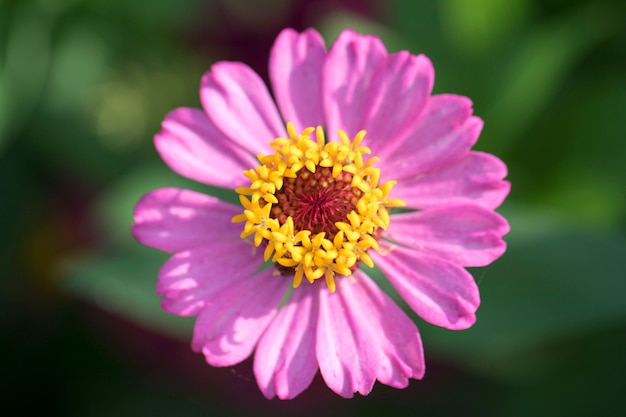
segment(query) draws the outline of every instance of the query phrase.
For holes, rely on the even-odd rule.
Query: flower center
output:
[[[328,167],[317,167],[315,173],[307,170],[301,170],[295,178],[285,178],[281,189],[275,195],[279,203],[272,206],[270,214],[282,224],[286,223],[288,216],[292,217],[296,230],[310,230],[313,235],[324,232],[327,239],[333,240],[339,230],[336,225],[337,222],[345,221],[348,215],[355,207],[363,193],[357,188],[351,186],[353,174],[341,172],[336,178],[332,176],[332,169]]]
[[[396,181],[388,181],[379,186],[380,170],[372,166],[379,158],[373,157],[365,160],[364,155],[371,153],[368,147],[360,146],[366,131],[360,131],[351,142],[343,130],[337,131],[341,142],[326,142],[322,127],[308,128],[298,135],[292,123],[287,123],[288,138],[278,138],[269,143],[275,153],[257,156],[261,165],[243,172],[250,181],[250,186],[237,188],[245,212],[234,217],[233,222],[245,222],[242,238],[253,235],[256,247],[264,246],[265,261],[271,260],[282,274],[294,276],[293,287],[297,288],[305,277],[310,283],[323,277],[330,290],[335,292],[335,275],[350,276],[361,262],[373,268],[373,260],[367,253],[369,249],[378,250],[378,235],[389,226],[389,214],[387,208],[406,205],[403,200],[387,198]],[[310,137],[315,132],[315,141]]]

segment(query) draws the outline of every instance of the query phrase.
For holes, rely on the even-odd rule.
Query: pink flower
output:
[[[414,323],[367,275],[368,266],[377,265],[412,309],[427,322],[450,329],[464,329],[473,325],[480,298],[475,281],[464,268],[488,265],[506,251],[502,236],[510,230],[506,220],[493,211],[509,193],[505,164],[492,155],[471,151],[484,123],[473,114],[470,99],[452,94],[431,95],[434,78],[432,63],[424,56],[401,52],[389,54],[379,39],[345,30],[327,53],[321,36],[313,29],[300,33],[288,29],[279,34],[270,54],[269,69],[274,101],[260,77],[243,63],[219,62],[202,78],[200,93],[203,109],[179,108],[167,115],[154,145],[166,163],[179,174],[210,185],[238,190],[242,207],[192,191],[169,188],[149,192],[136,206],[133,233],[139,242],[173,254],[158,274],[157,292],[166,311],[183,316],[197,316],[192,345],[212,366],[230,366],[245,360],[255,349],[254,370],[260,389],[266,397],[293,398],[308,387],[318,370],[328,386],[342,397],[369,393],[375,381],[398,388],[407,387],[409,378],[422,378],[425,369],[420,335]],[[393,207],[409,208],[399,213]]]

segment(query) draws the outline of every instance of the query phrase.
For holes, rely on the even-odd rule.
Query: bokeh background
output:
[[[0,395],[2,407],[13,415],[105,416],[314,415],[617,416],[626,414],[623,398],[626,351],[626,5],[622,0],[311,0],[0,0]],[[245,61],[266,78],[268,48],[282,27],[319,29],[329,45],[344,27],[381,36],[390,51],[405,49],[430,56],[436,68],[435,92],[451,92],[469,96],[486,124],[477,148],[499,155],[509,165],[512,194],[500,210],[511,222],[507,254],[489,267],[471,271],[480,285],[483,300],[475,327],[461,332],[446,331],[416,319],[423,335],[427,364],[426,378],[401,391],[377,384],[370,396],[346,400],[336,397],[317,377],[310,389],[293,401],[264,400],[256,386],[249,361],[228,370],[212,368],[189,349],[192,320],[170,316],[160,310],[154,289],[157,272],[167,255],[139,246],[129,235],[133,204],[148,190],[165,186],[180,186],[208,192],[216,191],[176,176],[161,162],[151,142],[165,114],[178,106],[199,106],[198,88],[201,75],[217,60]]]

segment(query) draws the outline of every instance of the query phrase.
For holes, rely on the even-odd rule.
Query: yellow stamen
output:
[[[388,197],[396,181],[388,181],[379,186],[380,170],[372,166],[379,160],[375,157],[363,158],[372,152],[361,144],[366,134],[363,130],[358,132],[352,141],[344,131],[338,130],[339,142],[327,142],[322,127],[308,128],[298,134],[292,122],[286,125],[288,137],[274,139],[269,146],[276,152],[269,155],[257,155],[260,165],[243,173],[250,181],[249,187],[238,187],[236,191],[239,195],[244,212],[233,217],[232,222],[245,222],[241,237],[253,236],[254,246],[264,245],[264,257],[266,261],[270,259],[282,269],[280,273],[293,273],[293,288],[299,287],[304,277],[310,284],[323,277],[330,291],[336,291],[336,276],[351,276],[360,261],[370,267],[375,266],[368,250],[379,250],[378,234],[390,225],[388,207],[401,207],[406,204],[403,200]],[[310,230],[306,227],[296,227],[294,205],[286,200],[282,187],[293,187],[298,184],[294,192],[305,193],[339,185],[353,189],[344,196],[339,196],[341,207],[349,207],[343,220],[320,224],[318,229]],[[308,224],[299,217],[298,225]]]

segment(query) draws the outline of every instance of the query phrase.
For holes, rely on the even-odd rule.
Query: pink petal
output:
[[[317,358],[322,376],[327,385],[338,394],[350,399],[355,391],[365,395],[371,391],[376,378],[377,359],[376,348],[368,338],[363,338],[359,331],[358,324],[347,309],[342,296],[343,285],[338,285],[336,293],[330,293],[326,288],[320,289],[320,311],[317,335]],[[369,318],[362,318],[356,317],[356,320],[369,320]],[[344,284],[341,278],[337,284]]]
[[[459,205],[427,209],[423,211],[394,215],[384,237],[400,244],[422,252],[440,257],[457,264],[468,267],[484,266],[489,264],[502,255],[506,248],[506,244],[501,237],[509,231],[509,225],[503,217],[493,211],[474,205]]]
[[[275,316],[281,301],[292,281],[283,277],[273,275],[274,269],[270,268],[255,275],[248,276],[246,280],[241,281],[225,290],[213,295],[208,303],[204,307],[199,315],[195,324],[192,345],[194,351],[203,353],[208,363],[214,366],[229,366],[241,362],[249,356],[268,325]],[[230,276],[214,276],[214,279],[228,281]]]
[[[366,100],[371,81],[377,67],[387,55],[385,47],[377,37],[360,35],[351,30],[345,30],[339,36],[328,53],[323,70],[323,82],[324,106],[327,125],[327,133],[330,139],[337,139],[336,130],[343,129],[351,138],[362,128],[363,116],[366,112]]]
[[[472,276],[464,269],[446,260],[401,247],[396,247],[384,257],[375,251],[371,254],[375,263],[385,274],[400,294],[417,314],[425,320],[433,324],[453,330],[465,329],[471,326],[475,321],[475,313],[480,303],[478,288]]]
[[[177,253],[164,264],[159,272],[156,291],[158,295],[164,297],[161,302],[161,306],[167,311],[173,314],[184,316],[196,315],[204,307],[213,302],[213,298],[228,287],[238,285],[248,280],[263,263],[262,253],[254,253],[252,245],[245,241],[241,240],[232,242],[214,242],[207,246]]]
[[[424,362],[421,338],[414,322],[364,273],[357,270],[353,276],[354,280],[342,279],[341,291],[349,312],[353,317],[363,335],[371,339],[378,349],[379,360],[376,378],[382,383],[398,388],[407,387],[409,378],[421,379],[424,374]]]
[[[274,93],[285,122],[293,122],[298,131],[311,126],[315,127],[324,124],[321,88],[322,66],[326,55],[324,41],[317,31],[310,29],[300,34],[291,29],[285,29],[278,36],[271,51],[269,63],[269,73]]]
[[[220,62],[212,66],[212,70],[203,76],[200,94],[204,110],[215,125],[226,136],[239,145],[255,154],[266,153],[270,150],[268,142],[277,137],[284,137],[286,133],[283,123],[274,103],[262,79],[251,69],[242,63],[228,62]]]
[[[431,93],[434,81],[434,71],[430,60],[423,55],[415,56],[406,51],[402,51],[388,56],[378,67],[372,78],[366,101],[365,110],[362,126],[367,132],[366,145],[370,147],[373,154],[383,158],[385,153],[395,147],[396,142],[410,132],[420,120],[420,116],[426,105]]]
[[[469,151],[479,137],[483,124],[482,120],[472,115],[472,103],[467,97],[446,94],[431,97],[426,106],[414,131],[394,148],[393,152],[388,155],[381,155],[381,166],[384,170],[383,177],[398,179],[414,176],[453,162],[459,159]]]
[[[415,325],[393,301],[386,295],[363,272],[357,271],[353,276],[338,278],[336,293],[330,293],[326,287],[320,288],[320,312],[317,336],[317,357],[323,379],[332,390],[345,397],[352,397],[355,391],[364,395],[370,392],[376,379],[385,384],[400,388],[407,386],[409,378],[421,378],[424,373],[424,361],[421,340]]]
[[[480,152],[469,152],[465,157],[451,164],[418,176],[401,180],[394,186],[392,196],[405,200],[409,207],[423,209],[442,205],[475,204],[491,209],[498,207],[509,193],[510,183],[502,180],[508,175],[506,165],[496,157]]]
[[[214,197],[188,190],[172,188],[163,188],[148,193],[137,203],[134,213],[134,224],[132,228],[132,235],[141,243],[168,252],[175,252],[206,245],[213,242],[240,241],[239,235],[243,225],[232,223],[232,217],[242,212],[241,208],[224,202]]]
[[[277,395],[280,399],[292,399],[308,387],[316,374],[318,367],[315,353],[316,333],[318,313],[318,299],[316,286],[305,283],[293,292],[288,302],[280,311],[260,340],[254,357],[254,370],[260,389],[267,398],[271,398]]]
[[[203,111],[189,108],[179,108],[168,114],[162,124],[162,129],[155,137],[155,145],[160,155],[170,168],[179,174],[197,181],[225,188],[233,188],[245,184],[247,179],[243,174],[244,170],[249,169],[259,164],[253,156],[238,145],[232,142],[216,128]]]

